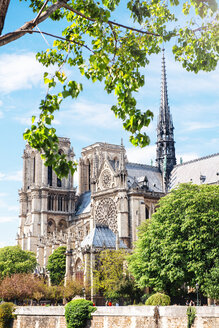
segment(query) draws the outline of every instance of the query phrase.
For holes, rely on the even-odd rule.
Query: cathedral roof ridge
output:
[[[213,154],[201,157],[185,162],[184,162],[180,164],[175,165],[174,168],[178,167],[192,163],[204,160],[205,159],[211,158],[214,157],[219,156],[219,153],[214,153],[216,154]]]
[[[144,168],[149,168],[158,170],[158,168],[159,167],[148,164],[145,164],[132,162],[128,162],[127,161],[126,166],[132,166],[130,165],[137,166]]]
[[[98,142],[94,143],[85,147],[82,148],[82,153],[84,149],[85,150],[89,150],[87,149],[92,148],[95,146],[109,146],[113,148],[121,148],[125,147],[123,145],[113,144],[105,142]]]

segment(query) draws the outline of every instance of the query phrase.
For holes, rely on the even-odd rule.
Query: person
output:
[[[108,306],[112,306],[112,302],[110,300],[108,303]]]
[[[189,300],[186,301],[186,306],[189,306]]]
[[[189,305],[192,306],[196,305],[195,304],[193,300],[191,300]]]

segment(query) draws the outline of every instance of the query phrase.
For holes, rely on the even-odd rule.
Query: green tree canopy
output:
[[[97,260],[96,265],[96,269],[94,272],[94,285],[96,289],[96,292],[101,291],[106,298],[113,300],[125,299],[127,301],[133,303],[135,299],[138,303],[143,293],[138,287],[136,283],[133,278],[129,274],[127,270],[127,263],[126,259],[128,255],[126,251],[121,249],[119,250],[105,250],[100,253]]]
[[[139,285],[143,287],[153,287],[155,291],[164,291],[171,295],[175,295],[185,282],[189,286],[194,287],[198,283],[202,292],[209,293],[204,286],[208,285],[210,290],[210,282],[214,281],[210,274],[215,268],[219,253],[219,185],[202,185],[182,184],[176,189],[169,194],[161,199],[156,213],[154,213],[150,221],[144,222],[139,231],[139,237],[133,254],[129,260],[129,267]]]
[[[54,285],[58,285],[63,282],[65,276],[66,264],[66,254],[65,256],[66,251],[66,247],[64,246],[59,246],[49,257],[47,266],[47,270],[49,270],[50,274],[51,283]]]
[[[34,253],[29,251],[25,251],[23,250],[18,246],[6,246],[8,247],[0,248],[0,278],[3,278],[7,276],[7,275],[11,276],[12,274],[21,273],[29,273],[33,272],[37,264],[36,257]]]
[[[76,81],[68,79],[63,70],[63,66],[69,66],[71,70],[76,67],[84,77],[93,81],[103,82],[103,86],[106,92],[115,95],[115,103],[111,108],[117,118],[122,120],[124,128],[131,134],[130,140],[133,144],[142,147],[149,143],[149,137],[142,129],[150,124],[154,114],[148,109],[139,109],[135,97],[137,91],[145,84],[142,68],[149,64],[150,55],[160,53],[163,42],[174,40],[172,50],[176,60],[182,63],[183,67],[189,71],[197,72],[201,70],[209,71],[215,68],[219,59],[218,32],[219,18],[216,0],[194,0],[186,1],[172,0],[168,1],[154,0],[130,0],[125,3],[130,14],[129,22],[117,22],[113,14],[120,5],[120,0],[66,0],[29,0],[29,4],[33,11],[37,13],[35,18],[13,32],[0,36],[0,47],[21,37],[27,33],[42,33],[56,38],[52,48],[37,54],[37,59],[46,67],[54,65],[54,74],[44,73],[44,82],[48,87],[48,91],[45,97],[41,102],[39,107],[40,111],[38,118],[32,116],[32,125],[24,134],[24,139],[28,141],[31,146],[41,151],[46,165],[51,165],[59,176],[66,176],[70,168],[72,174],[76,168],[76,163],[68,162],[64,154],[59,154],[58,140],[55,129],[51,126],[55,111],[59,110],[63,99],[70,97],[75,100],[83,89],[83,85]],[[61,19],[65,26],[62,35],[56,36],[34,28],[46,19],[50,19],[57,22]],[[0,33],[4,24],[4,20],[10,0],[5,0],[0,6],[2,17],[0,24]]]

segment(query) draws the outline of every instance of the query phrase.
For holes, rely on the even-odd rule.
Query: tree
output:
[[[37,264],[36,257],[34,253],[29,251],[25,251],[23,250],[18,246],[6,246],[8,247],[0,248],[0,278],[5,278],[8,274],[9,276],[16,273],[29,273],[33,272]]]
[[[144,222],[139,231],[139,237],[133,255],[130,256],[129,263],[129,268],[138,283],[142,287],[153,287],[155,291],[164,291],[170,295],[175,295],[184,284],[193,288],[198,283],[202,292],[206,294],[205,285],[209,280],[209,275],[212,271],[219,254],[219,237],[218,233],[219,227],[219,185],[203,185],[181,184],[178,188],[174,190],[160,200],[157,212],[153,214],[151,221]]]
[[[50,274],[51,283],[54,285],[58,285],[63,282],[65,276],[66,264],[66,254],[65,256],[66,251],[66,247],[64,246],[59,246],[49,257],[47,266],[47,270],[49,270]]]
[[[84,295],[84,294],[83,290],[84,286],[80,281],[72,280],[67,280],[66,285],[64,289],[64,297],[67,301],[68,302],[72,300],[75,296],[79,295],[83,297]]]
[[[128,254],[125,250],[119,249],[121,250],[105,250],[101,252],[97,259],[96,268],[94,272],[94,285],[96,290],[102,293],[108,299],[114,300],[118,301],[120,299],[124,300],[130,303],[134,303],[134,300],[138,302],[143,294],[137,285],[133,277],[131,277],[127,270],[126,263],[127,265],[126,259]]]
[[[103,250],[98,256],[96,263],[96,268],[94,271],[94,285],[97,291],[101,291],[106,298],[118,298],[119,294],[120,284],[123,279],[124,273],[124,264],[125,258],[127,254],[124,250]]]
[[[110,108],[123,123],[123,127],[131,134],[130,140],[134,145],[145,146],[150,142],[149,138],[142,128],[147,127],[154,116],[150,110],[142,111],[138,108],[135,98],[135,94],[144,84],[144,77],[141,68],[149,63],[149,55],[160,53],[162,43],[174,39],[175,43],[172,49],[177,61],[181,62],[184,68],[197,73],[199,70],[210,71],[216,67],[218,59],[218,28],[219,18],[216,0],[198,0],[184,1],[172,0],[168,2],[157,0],[146,1],[142,0],[127,0],[127,7],[130,12],[132,23],[128,26],[114,21],[113,14],[121,0],[103,0],[99,1],[91,0],[87,1],[81,0],[52,0],[50,5],[48,0],[30,0],[30,6],[37,14],[35,19],[26,23],[16,31],[0,36],[0,47],[21,37],[27,33],[42,33],[56,38],[51,49],[37,54],[37,59],[46,67],[53,65],[58,66],[53,75],[44,72],[44,81],[48,86],[48,92],[40,104],[40,111],[39,118],[32,117],[32,126],[24,132],[24,138],[32,147],[41,151],[46,165],[52,165],[59,177],[66,176],[70,169],[72,174],[76,169],[76,163],[68,162],[64,154],[59,154],[58,140],[55,129],[51,126],[55,111],[59,110],[62,102],[66,97],[76,98],[83,89],[82,85],[74,81],[68,81],[67,77],[63,71],[63,66],[77,67],[82,75],[94,82],[99,81],[104,83],[104,87],[107,93],[114,93],[118,101]],[[40,32],[34,28],[46,19],[51,19],[57,22],[61,20],[66,22],[66,27],[63,31],[61,36],[52,35],[43,31]],[[3,27],[9,0],[3,0],[0,5],[0,11],[2,15],[0,26],[0,32]],[[188,22],[180,26],[180,10],[188,18]]]
[[[16,300],[21,301],[32,299],[37,295],[39,299],[43,297],[44,295],[44,283],[38,278],[31,274],[13,274],[15,275],[5,277],[2,281],[0,285],[0,297],[5,300],[10,301]],[[38,296],[41,295],[41,297]]]

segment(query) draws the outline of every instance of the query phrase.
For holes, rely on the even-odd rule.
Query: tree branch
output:
[[[4,25],[4,23],[7,12],[10,1],[11,0],[0,0],[0,35],[1,35]]]
[[[161,35],[151,32],[145,31],[131,27],[121,24],[108,20],[106,23],[117,26],[130,30],[144,34],[156,36],[161,36]],[[96,20],[86,16],[80,12],[74,9],[67,4],[65,3],[64,2],[63,7],[86,19],[91,21],[95,22]]]
[[[83,47],[84,47],[93,53],[95,52],[87,46],[87,45],[77,41],[70,39],[69,39],[59,36],[49,33],[41,31],[33,30],[24,30],[22,31],[28,33],[32,34],[30,33],[35,33],[42,34],[50,36],[54,38],[60,39],[64,41],[66,41],[70,43],[74,43]],[[13,32],[13,33],[17,33],[15,32],[17,31]]]
[[[55,11],[61,8],[65,2],[63,1],[57,1],[56,3],[52,5],[42,13],[41,14],[37,19],[37,21],[36,22],[36,18],[26,23],[18,29],[16,31],[8,33],[2,36],[0,36],[0,46],[3,46],[9,43],[18,39],[27,33],[31,33],[31,30],[38,24],[44,21]]]

